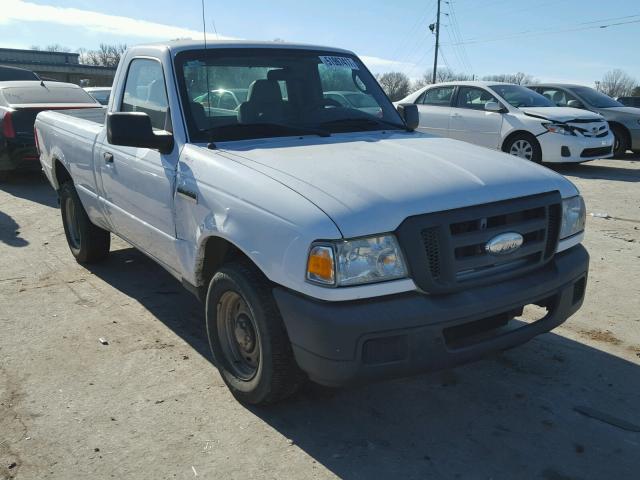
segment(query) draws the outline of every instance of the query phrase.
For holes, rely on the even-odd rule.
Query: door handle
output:
[[[105,163],[110,164],[112,164],[114,160],[113,154],[112,154],[109,152],[105,152],[104,151],[103,156]]]
[[[178,194],[187,199],[196,203],[197,203],[198,198],[197,193],[181,185],[179,185],[176,190]]]

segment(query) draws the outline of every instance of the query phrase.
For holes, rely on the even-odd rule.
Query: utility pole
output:
[[[435,27],[435,32],[436,38],[435,43],[434,64],[433,68],[432,83],[435,84],[436,82],[437,64],[438,60],[439,38],[440,24],[440,20],[441,0],[437,0],[437,15]]]

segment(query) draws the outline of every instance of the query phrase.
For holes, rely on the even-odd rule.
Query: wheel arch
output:
[[[513,131],[509,133],[502,143],[500,150],[507,153],[507,146],[512,139],[517,136],[523,135],[528,137],[537,143],[540,148],[540,143],[537,139],[535,135],[528,131],[523,129],[519,129]]]
[[[71,175],[66,167],[62,161],[58,157],[53,157],[52,165],[53,165],[52,171],[56,189],[59,190],[62,185],[63,184],[68,181],[72,181]]]
[[[213,275],[220,266],[232,260],[246,260],[255,266],[267,279],[268,277],[262,268],[244,251],[229,239],[219,235],[213,234],[206,237],[201,240],[196,259],[195,279],[197,288],[206,295],[206,290]]]
[[[617,121],[609,121],[608,124],[609,122],[610,129],[616,128],[620,130],[625,136],[626,144],[628,146],[630,146],[631,136],[629,129],[623,124]]]

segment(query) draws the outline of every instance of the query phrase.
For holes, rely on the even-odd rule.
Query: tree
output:
[[[102,66],[116,67],[118,64],[122,55],[127,50],[127,45],[125,44],[112,45],[104,44],[100,44],[99,50],[86,50],[82,49],[78,52],[80,53],[79,62],[83,64]]]
[[[376,77],[383,89],[392,101],[397,101],[403,98],[409,94],[410,86],[410,81],[408,76],[401,72],[388,72],[381,75],[377,75]]]
[[[534,77],[528,74],[521,72],[509,74],[497,74],[485,76],[484,75],[483,80],[488,81],[502,82],[523,85],[535,83]]]
[[[45,51],[50,52],[63,52],[67,53],[71,51],[70,49],[59,44],[52,44],[45,47]]]
[[[634,88],[631,94],[633,96],[640,96],[640,85]]]
[[[474,79],[474,75],[459,72],[455,72],[447,68],[442,68],[437,70],[436,75],[436,83],[461,80],[459,81],[468,81]],[[415,91],[423,87],[432,83],[432,72],[427,70],[422,77],[414,81],[411,86],[411,90]]]
[[[632,77],[622,70],[618,69],[614,69],[605,73],[601,81],[597,83],[597,89],[601,92],[613,98],[632,95],[633,91],[638,85],[637,81]]]

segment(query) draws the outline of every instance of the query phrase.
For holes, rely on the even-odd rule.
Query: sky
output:
[[[489,74],[525,72],[542,81],[572,82],[593,85],[606,71],[619,68],[640,80],[640,0],[442,0],[440,66],[481,77]],[[204,0],[206,26],[211,38],[259,40],[281,40],[339,47],[354,50],[374,73],[399,70],[415,79],[432,70],[435,38],[427,26],[435,21],[437,0],[290,0],[243,0],[238,2]],[[101,43],[130,45],[176,38],[201,39],[203,30],[201,0],[0,0],[0,48],[26,48],[59,44],[72,50],[96,48]]]

